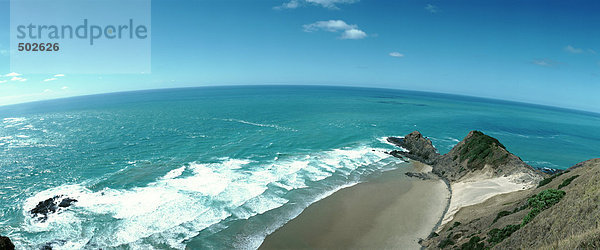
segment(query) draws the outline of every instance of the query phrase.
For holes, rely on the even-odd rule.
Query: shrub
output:
[[[529,207],[534,208],[539,208],[540,210],[544,210],[557,203],[564,197],[565,193],[565,191],[553,189],[548,189],[541,192],[535,196],[533,197],[528,199],[528,203]]]
[[[536,195],[528,199],[528,206],[533,209],[524,218],[521,224],[523,226],[530,222],[532,219],[544,210],[552,206],[560,201],[565,195],[565,191],[553,189],[549,189],[543,191]]]
[[[502,241],[507,238],[513,233],[519,229],[520,229],[520,225],[516,224],[518,225],[508,225],[501,229],[495,228],[489,231],[488,233],[489,237],[487,240],[492,246]]]
[[[517,207],[511,212],[514,213],[515,213],[525,209],[528,208],[528,204],[524,204],[524,205]]]
[[[438,247],[442,249],[448,246],[456,244],[450,239],[445,239],[443,240],[439,243]]]
[[[453,225],[447,230],[449,231],[458,226],[462,224],[459,222],[454,222]]]
[[[533,208],[523,219],[521,226],[525,226],[527,224],[536,216],[542,211],[537,208]]]
[[[498,213],[496,217],[493,221],[492,223],[493,225],[496,221],[497,223],[497,220],[505,216],[507,216],[511,214],[513,214],[509,211],[502,211]]]
[[[485,245],[483,242],[479,242],[481,241],[480,237],[476,236],[471,238],[470,238],[469,242],[462,244],[460,248],[462,250],[483,250]]]
[[[562,189],[561,188],[566,186],[570,184],[575,178],[579,177],[579,175],[575,175],[571,177],[568,177],[570,178],[564,180],[558,187],[558,189]]]
[[[543,186],[549,183],[554,179],[559,176],[560,176],[564,173],[568,173],[566,172],[559,172],[561,173],[557,173],[541,181],[540,182],[537,187],[538,187],[538,188]]]

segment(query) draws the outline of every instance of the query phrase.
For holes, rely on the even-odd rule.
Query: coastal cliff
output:
[[[497,140],[478,131],[472,131],[448,153],[443,155],[431,155],[430,141],[415,131],[403,138],[387,139],[391,142],[407,150],[394,153],[398,156],[420,161],[426,157],[435,174],[447,180],[452,190],[452,197],[442,225],[427,238],[421,241],[421,245],[428,249],[532,249],[596,249],[600,248],[600,226],[597,221],[600,216],[600,159],[595,159],[580,163],[564,171],[549,175],[533,168],[511,153]],[[409,146],[423,146],[422,150],[411,150]]]

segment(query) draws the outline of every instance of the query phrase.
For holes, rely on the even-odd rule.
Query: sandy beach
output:
[[[481,174],[475,174],[466,179],[451,184],[452,195],[448,211],[446,213],[442,222],[443,225],[451,221],[454,217],[454,216],[461,208],[481,203],[497,195],[501,194],[510,193],[530,188],[535,185],[533,183],[516,181],[521,176],[506,176],[491,178],[482,172]]]
[[[405,176],[406,172],[430,171],[430,167],[416,162],[409,166],[386,172],[366,182],[341,190],[326,198],[311,205],[298,216],[267,237],[261,246],[261,249],[333,248],[338,249],[354,248],[399,249],[419,249],[418,239],[427,237],[442,217],[448,201],[449,193],[445,183],[439,179],[429,180],[422,180]]]

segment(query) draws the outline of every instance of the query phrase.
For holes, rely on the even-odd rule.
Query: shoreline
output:
[[[438,232],[445,225],[444,220],[444,219],[448,213],[451,204],[453,193],[452,186],[450,182],[445,177],[435,174],[441,181],[443,181],[449,194],[447,198],[446,205],[442,214],[435,226],[431,231],[431,233]]]
[[[428,237],[432,230],[439,226],[448,207],[450,194],[447,184],[436,176],[427,180],[423,180],[406,176],[405,172],[413,172],[430,173],[432,167],[415,161],[410,161],[409,166],[388,171],[365,182],[340,190],[325,198],[312,204],[296,217],[266,237],[259,249],[329,248],[388,248],[421,249],[420,240]]]

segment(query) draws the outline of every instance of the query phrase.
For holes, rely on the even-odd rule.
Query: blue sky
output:
[[[0,75],[0,105],[79,95],[145,89],[202,86],[260,84],[310,84],[379,87],[459,94],[525,102],[600,112],[600,31],[600,3],[591,1],[419,1],[286,0],[280,1],[176,1],[152,0],[152,72],[141,74],[65,74],[58,72],[51,74],[24,74],[10,71],[9,1],[0,0]]]

